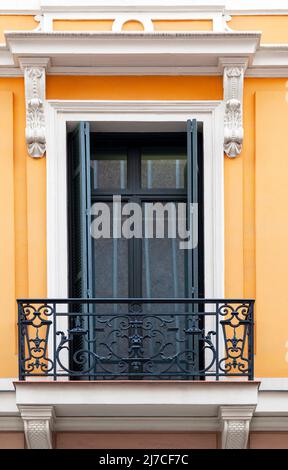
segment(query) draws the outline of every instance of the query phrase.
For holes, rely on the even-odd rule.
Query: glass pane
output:
[[[105,149],[97,149],[96,145],[96,153],[92,156],[91,163],[91,186],[92,190],[102,189],[125,189],[127,186],[127,152],[123,149],[109,149],[109,146]]]
[[[159,238],[155,238],[156,230],[155,218],[153,218],[153,238],[143,237],[142,260],[142,287],[143,297],[152,298],[181,298],[186,296],[186,272],[185,267],[187,250],[180,249],[180,240],[178,237],[174,238],[168,238],[168,223],[177,223],[171,214],[168,220],[168,212],[164,212],[164,228],[163,237]],[[176,312],[183,309],[181,305],[168,305],[167,310]],[[154,312],[163,310],[163,306],[155,304],[153,307]],[[146,218],[145,224],[149,223]],[[174,207],[177,208],[177,203]]]
[[[110,211],[110,238],[102,237],[104,238],[92,238],[93,260],[93,296],[110,298],[121,297],[128,297],[128,240],[121,238],[113,238],[113,222],[112,218],[113,214],[111,203],[106,203]],[[121,310],[121,306],[103,305],[97,307],[98,311],[105,312],[113,310],[114,312]],[[109,215],[104,215],[106,221],[109,217]]]
[[[181,189],[185,187],[186,148],[182,147],[173,147],[175,148],[163,147],[159,148],[155,147],[142,147],[141,176],[142,188],[152,189],[159,188],[164,189],[166,188]]]

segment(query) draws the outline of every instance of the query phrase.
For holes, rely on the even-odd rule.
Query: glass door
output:
[[[197,138],[196,121],[187,123],[187,133],[99,133],[89,132],[89,143],[82,138],[82,156],[73,166],[79,170],[81,159],[86,161],[86,172],[82,172],[82,193],[74,183],[70,187],[72,217],[70,213],[70,296],[102,298],[162,298],[166,299],[204,296],[203,205],[203,174],[202,141]],[[92,307],[99,316],[104,315],[113,310],[113,334],[108,333],[95,319],[89,327],[93,338],[97,336],[97,356],[104,358],[109,350],[115,360],[115,372],[119,364],[119,358],[128,358],[127,378],[150,378],[149,356],[154,358],[154,376],[159,378],[168,363],[156,357],[161,335],[161,311],[175,316],[171,329],[184,330],[186,319],[177,314],[188,309],[187,305],[170,302],[166,304],[144,304],[134,301],[127,305],[106,303]],[[193,250],[181,249],[181,241],[177,223],[181,209],[186,205],[186,214],[189,223],[190,212],[187,208],[192,201],[198,204],[197,236],[198,242]],[[142,322],[142,328],[136,332],[142,339],[138,361],[133,358],[129,361],[129,350],[131,353],[131,341],[136,340],[135,329],[128,327],[126,333],[120,332],[120,324],[124,322],[127,308],[133,313],[133,308]],[[103,231],[103,236],[91,237],[83,249],[88,233],[99,215],[102,216],[102,227],[98,222],[97,229]],[[98,377],[101,371],[113,373],[113,363],[110,359],[95,368],[94,372]],[[167,338],[166,357],[177,354],[177,343]],[[76,254],[82,246],[82,257],[88,261],[81,273],[76,263],[83,263]],[[191,346],[195,353],[192,362],[201,362],[198,343]],[[70,135],[70,155],[75,162],[75,147],[75,133],[73,143]],[[85,275],[88,281],[82,284],[81,296],[76,283]],[[77,211],[87,214],[83,221],[74,218]],[[76,201],[82,198],[84,185],[86,206]],[[179,372],[176,365],[171,371],[171,376],[176,377]],[[187,358],[183,357],[179,363],[187,366]],[[115,222],[119,233],[115,238]],[[134,218],[134,226],[131,220],[131,213]],[[81,127],[77,132],[81,134]]]

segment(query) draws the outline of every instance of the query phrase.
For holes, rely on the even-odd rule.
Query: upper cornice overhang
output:
[[[230,57],[247,59],[248,64],[252,65],[255,54],[259,47],[261,32],[185,32],[169,33],[157,32],[149,33],[135,32],[123,33],[101,32],[32,32],[9,32],[5,33],[6,41],[6,47],[1,50],[0,68],[5,62],[4,57],[9,58],[7,65],[11,64],[11,57],[15,67],[19,66],[19,58],[27,57],[34,58],[45,57],[50,59],[50,65],[47,72],[52,72],[56,68],[64,69],[68,67],[89,68],[113,67],[116,73],[118,68],[122,70],[126,67],[133,68],[141,67],[145,68],[171,68],[175,67],[202,68],[220,73],[219,62],[220,58]],[[10,53],[10,58],[7,54],[7,49]]]
[[[144,32],[41,32],[37,31],[15,32],[5,32],[6,43],[0,46],[0,76],[17,76],[22,74],[19,64],[19,59],[27,57],[32,58],[46,58],[50,59],[46,73],[51,74],[83,75],[87,74],[104,75],[210,75],[222,75],[221,59],[229,58],[246,60],[248,66],[245,75],[261,77],[288,77],[288,44],[260,44],[261,32],[256,32],[156,32],[150,33]]]

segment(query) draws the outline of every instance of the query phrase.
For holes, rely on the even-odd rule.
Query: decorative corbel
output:
[[[25,87],[26,115],[26,142],[29,155],[35,158],[42,157],[45,153],[46,149],[45,120],[44,107],[46,86],[45,88],[46,69],[50,59],[26,58],[19,59],[20,65],[24,73]]]
[[[243,139],[243,90],[244,74],[247,67],[247,59],[240,60],[238,59],[220,59],[220,65],[223,69],[223,76],[224,98],[225,105],[224,124],[224,151],[228,157],[234,158],[240,154],[242,149]]]
[[[33,406],[23,405],[19,407],[22,419],[24,423],[24,430],[26,442],[28,449],[52,449],[53,445],[52,434],[54,418],[54,413],[53,406],[39,406],[37,405]]]
[[[247,446],[249,435],[250,423],[254,412],[255,406],[246,406],[220,406],[220,411],[219,415],[221,432],[221,447],[224,449],[245,449]]]

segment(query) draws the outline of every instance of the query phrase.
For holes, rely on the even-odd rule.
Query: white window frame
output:
[[[188,119],[196,119],[203,122],[204,192],[204,243],[205,261],[204,266],[205,298],[224,298],[224,166],[223,143],[223,116],[224,110],[223,101],[84,101],[46,100],[47,144],[46,162],[47,174],[47,298],[68,298],[68,269],[67,182],[66,168],[67,152],[67,122],[88,121],[98,123],[102,130],[105,123],[131,123],[140,122],[144,125],[151,122],[166,123],[183,124],[183,128]],[[205,329],[216,328],[212,318],[210,322],[206,322]],[[67,319],[63,319],[61,325],[62,329],[67,329]],[[57,328],[61,327],[58,321]]]

